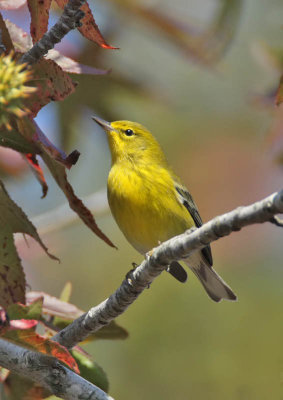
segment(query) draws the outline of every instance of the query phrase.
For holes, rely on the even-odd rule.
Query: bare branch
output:
[[[114,399],[97,387],[61,364],[56,358],[32,351],[26,349],[2,339],[0,339],[0,365],[20,375],[39,383],[60,398],[68,400],[112,400]]]
[[[134,270],[129,272],[119,288],[107,299],[77,319],[71,324],[55,335],[53,339],[68,348],[72,347],[83,340],[88,336],[107,324],[125,311],[135,300],[142,292],[172,261],[187,258],[189,254],[206,246],[211,242],[249,225],[271,221],[275,215],[283,212],[283,190],[260,201],[245,207],[240,207],[230,212],[215,218],[197,229],[195,228],[188,231],[167,241],[155,248],[143,263]]]
[[[69,0],[68,4],[66,5],[62,14],[57,23],[46,33],[43,36],[39,41],[34,44],[34,46],[23,55],[20,60],[21,63],[27,63],[31,64],[36,62],[47,53],[51,49],[53,49],[56,43],[60,42],[67,33],[73,29],[81,26],[80,20],[84,17],[84,12],[80,10],[80,8],[86,0]]]

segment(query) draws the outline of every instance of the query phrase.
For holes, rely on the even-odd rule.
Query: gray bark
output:
[[[283,190],[275,193],[264,199],[246,207],[240,207],[223,215],[217,217],[206,223],[202,227],[192,229],[163,243],[154,249],[148,257],[136,269],[129,272],[119,288],[108,298],[98,305],[91,309],[53,337],[53,339],[68,348],[71,348],[98,330],[123,313],[163,270],[173,261],[177,261],[186,258],[195,251],[201,249],[210,243],[241,229],[246,226],[254,224],[268,222],[278,225],[280,220],[275,215],[283,212]]]
[[[2,339],[0,339],[0,365],[20,375],[39,383],[57,396],[67,400],[112,400],[114,399],[97,387],[61,364],[56,358],[37,352],[31,351]]]
[[[80,8],[86,0],[69,0],[68,4],[66,5],[62,14],[57,23],[46,33],[43,36],[39,41],[35,43],[33,47],[22,56],[20,60],[21,63],[27,63],[31,64],[36,62],[47,53],[50,49],[54,48],[55,44],[59,43],[67,33],[71,30],[76,28],[80,26],[80,21],[84,16],[84,12],[80,10]]]

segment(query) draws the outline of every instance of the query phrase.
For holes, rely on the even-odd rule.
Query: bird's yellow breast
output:
[[[138,167],[129,162],[125,162],[123,166],[118,163],[113,165],[108,178],[108,199],[111,211],[119,227],[122,231],[129,242],[141,253],[145,253],[162,242],[174,236],[183,232],[194,225],[193,219],[185,208],[178,200],[173,179],[170,173],[167,169],[153,165],[146,165],[146,168]]]

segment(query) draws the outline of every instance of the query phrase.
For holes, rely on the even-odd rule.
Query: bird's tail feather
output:
[[[170,264],[170,265],[167,270],[172,276],[180,282],[183,283],[185,283],[187,279],[187,273],[185,270],[178,262],[174,261]]]
[[[225,299],[233,301],[237,300],[237,296],[233,292],[232,290],[226,283],[214,270],[210,265],[206,264],[205,260],[202,257],[201,253],[193,253],[192,256],[185,260],[186,263],[199,279],[211,299],[217,302],[222,301],[220,300]]]

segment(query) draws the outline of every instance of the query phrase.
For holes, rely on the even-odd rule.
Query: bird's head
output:
[[[120,121],[108,122],[96,116],[92,119],[96,122],[106,131],[107,135],[113,163],[125,160],[129,160],[134,163],[143,162],[152,162],[162,164],[166,163],[164,155],[157,140],[154,137],[145,127],[138,123],[129,121]]]

